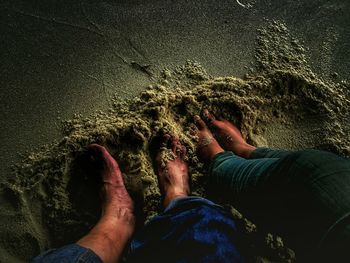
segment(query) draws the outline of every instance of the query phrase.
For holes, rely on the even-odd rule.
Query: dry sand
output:
[[[194,139],[189,135],[189,129],[192,124],[192,116],[206,107],[228,119],[233,121],[240,127],[245,138],[254,145],[290,149],[298,149],[309,147],[328,150],[344,156],[350,156],[350,145],[348,120],[350,111],[349,83],[344,82],[334,83],[313,73],[305,58],[305,52],[301,44],[292,37],[284,24],[272,21],[268,26],[260,30],[256,48],[256,67],[242,79],[233,77],[212,78],[199,63],[188,61],[185,65],[162,71],[157,82],[145,90],[139,97],[127,101],[113,100],[113,105],[108,111],[96,113],[88,117],[78,116],[62,124],[62,139],[26,156],[14,169],[13,180],[3,186],[2,193],[12,206],[2,208],[4,216],[1,224],[21,226],[14,229],[8,228],[1,241],[0,251],[7,255],[7,260],[25,260],[47,249],[76,241],[93,226],[99,216],[98,195],[93,182],[84,170],[81,152],[89,143],[99,143],[106,146],[121,165],[127,186],[139,202],[139,219],[146,220],[158,213],[160,205],[160,195],[155,174],[152,165],[152,158],[157,138],[165,133],[177,134],[188,149],[188,159],[192,181],[193,195],[206,196],[206,177],[205,169],[196,156]],[[231,206],[233,213],[247,233],[247,239],[252,247],[251,261],[264,260],[287,262],[293,260],[293,253],[283,245],[283,240],[256,227]],[[6,215],[6,211],[17,210],[16,216]]]

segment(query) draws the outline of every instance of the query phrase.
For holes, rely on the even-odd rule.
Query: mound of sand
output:
[[[93,181],[84,168],[84,161],[81,154],[86,146],[93,142],[106,146],[121,165],[127,186],[138,201],[141,223],[159,212],[160,195],[155,174],[152,165],[152,158],[157,138],[165,133],[177,134],[188,150],[188,161],[192,178],[192,190],[194,195],[207,196],[205,169],[196,156],[194,139],[189,133],[193,115],[197,114],[205,107],[237,124],[247,140],[255,145],[291,149],[298,149],[308,147],[329,150],[341,155],[350,156],[349,126],[346,121],[350,115],[349,86],[346,82],[336,83],[322,79],[313,73],[306,61],[303,47],[290,34],[284,24],[274,22],[259,32],[256,53],[256,70],[243,78],[227,77],[212,77],[197,63],[189,61],[183,66],[162,71],[157,83],[149,87],[136,98],[129,101],[121,101],[116,97],[109,111],[96,113],[88,117],[78,116],[63,123],[62,139],[29,155],[16,166],[13,180],[4,187],[3,192],[18,211],[18,219],[26,225],[24,233],[9,230],[0,247],[24,259],[33,256],[43,250],[76,241],[95,224],[99,216],[98,193]],[[262,229],[258,234],[256,227],[231,207],[233,213],[247,233],[247,238],[254,248],[251,259],[264,258],[277,261],[292,261],[293,253],[284,246],[281,238],[266,234]],[[22,250],[18,252],[18,246],[23,246]],[[11,242],[18,244],[11,247]]]

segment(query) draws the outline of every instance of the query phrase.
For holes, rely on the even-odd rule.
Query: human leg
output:
[[[219,188],[221,192],[229,192],[230,199],[237,201],[237,206],[248,215],[252,216],[256,221],[264,223],[285,236],[297,250],[300,255],[314,255],[312,249],[325,258],[336,258],[341,262],[343,256],[347,251],[346,246],[349,242],[350,202],[349,198],[350,190],[349,186],[350,174],[349,161],[330,153],[312,150],[306,150],[297,152],[277,151],[265,148],[258,148],[250,153],[249,159],[262,160],[268,156],[267,160],[275,159],[274,164],[266,167],[265,171],[260,173],[259,178],[255,176],[259,171],[251,173],[240,169],[241,161],[225,153],[221,153],[214,157],[210,169],[210,174],[213,184]],[[225,128],[226,123],[209,116],[207,120],[216,133],[215,137],[227,143],[223,147],[230,148],[231,137],[235,141],[239,136]],[[240,154],[234,147],[230,149]]]
[[[103,182],[102,191],[103,200],[102,207],[102,215],[96,226],[91,230],[89,234],[84,237],[77,242],[79,245],[93,250],[104,262],[117,262],[121,257],[123,251],[134,231],[135,220],[133,212],[133,202],[126,189],[123,180],[121,172],[117,163],[104,147],[97,145],[92,145],[88,148],[94,152],[94,158],[97,158],[102,167],[101,174]]]
[[[235,154],[230,150],[234,150],[239,153],[245,152],[245,145],[241,150],[240,148],[243,143],[240,143],[243,139],[236,129],[233,134],[234,139],[227,141],[223,139],[223,134],[226,134],[224,138],[227,138],[227,131],[216,134],[215,139],[213,134],[206,124],[199,116],[195,116],[194,121],[197,129],[192,133],[198,137],[198,154],[205,163],[210,163],[209,168],[209,178],[212,185],[218,185],[223,188],[222,190],[231,192],[231,194],[244,192],[247,189],[257,187],[265,181],[266,177],[266,172],[271,167],[276,164],[279,159],[275,158],[246,159]],[[221,138],[221,140],[226,142],[222,148],[216,139],[217,138]],[[215,120],[215,125],[219,125],[224,126],[220,122]],[[256,149],[250,148],[251,151],[249,155]],[[240,142],[232,143],[238,139]],[[229,150],[224,152],[224,147]],[[217,127],[217,132],[221,131]],[[230,126],[231,128],[235,126]]]
[[[131,244],[131,253],[127,261],[131,262],[243,262],[236,246],[236,242],[238,237],[236,226],[231,215],[222,208],[206,199],[195,197],[190,197],[189,180],[187,165],[185,159],[186,150],[181,144],[178,139],[167,135],[164,139],[161,149],[156,158],[156,172],[158,177],[159,185],[163,198],[164,212],[150,220],[135,236]]]
[[[231,214],[219,206],[205,199],[196,197],[184,197],[174,199],[166,209],[160,214],[149,221],[140,232],[136,233],[131,243],[131,253],[128,262],[230,262],[244,262],[239,248],[241,234],[238,230]]]
[[[88,147],[88,151],[91,155],[91,160],[98,169],[101,179],[102,214],[100,219],[96,226],[85,236],[78,241],[77,244],[70,245],[35,258],[33,262],[62,262],[63,258],[67,262],[87,262],[118,262],[134,230],[135,219],[133,213],[133,202],[125,188],[121,172],[117,163],[104,147],[95,144]]]
[[[301,254],[308,254],[312,256],[319,255],[318,262],[347,262],[350,255],[348,248],[350,241],[350,161],[332,153],[315,150],[302,150],[294,153],[285,158],[283,162],[275,168],[271,175],[274,183],[278,179],[280,191],[277,197],[284,202],[279,204],[280,209],[279,218],[283,219],[285,227],[284,231],[285,235],[289,237]]]
[[[287,157],[290,154],[294,152],[292,151],[284,150],[267,148],[265,147],[257,147],[251,154],[249,158],[251,159],[270,158],[279,158],[279,159]]]
[[[232,197],[237,196],[250,190],[261,188],[268,179],[268,175],[267,171],[272,167],[276,165],[279,160],[278,158],[244,159],[230,152],[224,152],[219,154],[218,154],[212,159],[208,168],[208,173],[210,185],[215,186],[220,186],[221,191],[229,192]]]
[[[51,249],[36,257],[30,262],[35,263],[73,263],[77,262],[88,263],[102,263],[101,259],[96,253],[89,249],[81,246],[77,244],[69,244],[71,245],[64,246],[58,249]]]
[[[167,207],[172,200],[176,198],[189,196],[188,195],[190,191],[189,186],[188,169],[187,165],[184,160],[186,153],[186,148],[182,145],[177,137],[172,137],[169,135],[165,135],[160,149],[156,157],[156,172],[158,177],[159,185],[160,190],[163,198],[163,206]]]

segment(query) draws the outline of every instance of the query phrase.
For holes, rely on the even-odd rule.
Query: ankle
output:
[[[217,147],[214,148],[214,146],[209,153],[209,158],[207,158],[211,161],[217,154],[224,152],[224,149],[219,146]]]
[[[133,227],[135,223],[135,216],[133,210],[129,208],[125,207],[113,207],[109,206],[107,210],[103,211],[103,213],[100,219],[100,222],[107,222],[107,221],[114,224],[125,224],[125,225]]]
[[[135,226],[135,222],[133,218],[125,221],[126,218],[122,218],[117,219],[113,216],[103,215],[100,219],[96,226],[91,230],[89,234],[80,239],[77,243],[79,245],[92,250],[105,262],[119,262],[124,249],[127,245],[131,238],[134,232]]]
[[[177,190],[179,191],[172,190],[168,190],[164,197],[163,203],[163,207],[166,208],[174,199],[182,197],[187,197],[189,194],[189,190]]]
[[[255,149],[256,151],[256,147],[253,146],[247,143],[235,143],[232,148],[232,151],[237,155],[241,157],[246,159],[250,158],[251,154]]]

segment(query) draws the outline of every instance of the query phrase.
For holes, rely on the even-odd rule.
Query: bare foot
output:
[[[102,261],[108,263],[117,262],[121,259],[123,251],[130,239],[135,229],[135,219],[133,202],[126,189],[123,181],[122,174],[116,161],[104,147],[96,144],[88,145],[88,152],[95,167],[97,168],[102,180],[101,194],[102,198],[102,214],[100,220],[88,234],[80,239],[76,244],[92,250],[100,257]]]
[[[217,154],[224,151],[224,150],[219,144],[214,137],[203,120],[198,115],[194,115],[194,122],[197,128],[197,129],[190,132],[198,137],[198,141],[197,150],[200,158],[204,161],[209,161]]]
[[[92,144],[88,146],[88,151],[90,155],[91,160],[99,171],[102,181],[101,195],[102,197],[102,216],[106,214],[113,216],[119,213],[130,213],[132,216],[133,210],[133,201],[129,195],[125,187],[121,171],[118,164],[114,158],[110,154],[105,147],[101,146],[97,144]]]
[[[178,138],[169,135],[165,135],[163,139],[162,145],[157,155],[156,160],[157,171],[159,186],[161,192],[163,196],[163,204],[166,208],[174,198],[187,196],[190,193],[189,184],[188,167],[185,161],[186,153],[186,149],[180,142]]]
[[[226,120],[221,118],[217,119],[208,110],[204,110],[202,116],[205,121],[213,132],[215,137],[223,148],[227,150],[231,151],[240,156],[244,158],[249,158],[250,155],[256,148],[245,141],[240,131],[235,125],[230,122]]]

